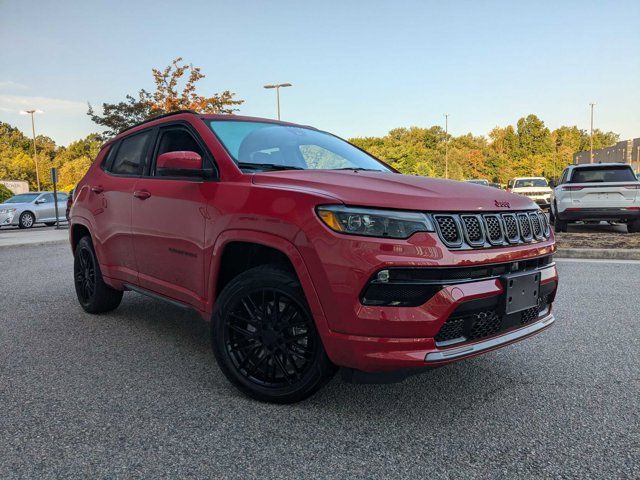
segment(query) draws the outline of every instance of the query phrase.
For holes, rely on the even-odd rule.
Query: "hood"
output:
[[[20,203],[0,203],[0,209],[10,208],[14,208],[18,209],[23,208],[29,205],[32,202],[22,202]]]
[[[455,181],[382,172],[314,170],[290,170],[253,174],[253,184],[306,191],[331,197],[347,205],[429,211],[497,211],[538,208],[529,198],[490,187]]]

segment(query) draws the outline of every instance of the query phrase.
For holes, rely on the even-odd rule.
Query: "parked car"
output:
[[[551,215],[554,222],[555,230],[559,232],[566,232],[568,223],[582,221],[589,222],[594,221],[625,222],[629,232],[640,232],[640,183],[629,164],[613,163],[594,164],[569,165],[564,171],[558,185],[554,188],[552,198]]]
[[[489,183],[489,186],[499,189],[502,189],[502,187],[500,183]]]
[[[514,193],[526,196],[542,207],[549,207],[552,190],[544,177],[517,177],[508,182],[507,190]]]
[[[344,140],[311,127],[248,117],[177,112],[151,120],[125,131],[104,145],[85,177],[77,185],[71,210],[70,242],[74,257],[74,282],[79,303],[89,314],[115,310],[127,289],[193,309],[212,324],[212,345],[216,360],[227,378],[241,391],[260,400],[283,403],[301,400],[319,389],[341,367],[345,379],[358,382],[394,381],[419,371],[477,355],[536,334],[554,323],[551,307],[559,280],[553,260],[554,238],[543,212],[529,199],[503,191],[447,180],[402,175]]]
[[[467,183],[470,183],[485,186],[490,186],[490,182],[488,180],[484,179],[469,179],[464,181]]]
[[[19,228],[30,228],[37,223],[43,223],[48,226],[53,226],[56,222],[55,205],[53,192],[31,192],[13,196],[0,205],[0,226],[19,226]],[[67,194],[58,191],[58,206],[59,216],[62,217],[67,200]]]

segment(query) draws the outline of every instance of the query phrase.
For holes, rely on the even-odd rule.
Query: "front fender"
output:
[[[256,243],[278,250],[287,256],[294,268],[303,290],[307,301],[321,334],[328,329],[324,313],[317,293],[307,267],[296,246],[288,240],[273,234],[253,230],[235,229],[222,232],[218,237],[212,249],[212,260],[207,278],[208,286],[207,291],[211,292],[207,301],[206,310],[210,315],[213,311],[217,295],[214,287],[217,283],[223,252],[226,245],[232,242],[241,242]]]

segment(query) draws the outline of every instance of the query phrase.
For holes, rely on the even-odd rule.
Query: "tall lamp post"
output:
[[[42,110],[34,109],[22,111],[21,110],[20,114],[27,115],[31,116],[33,143],[34,159],[36,174],[37,184],[37,188],[39,192],[40,190],[39,170],[38,167],[37,154],[36,139],[34,118],[34,114],[38,113],[42,113]]]
[[[444,114],[445,118],[445,178],[448,179],[448,120],[449,114],[447,113],[448,114]]]
[[[590,163],[594,163],[593,144],[593,119],[595,102],[591,102],[590,105],[591,114],[590,125]]]
[[[277,119],[280,120],[280,102],[279,89],[283,87],[290,87],[293,85],[290,83],[281,83],[279,84],[272,84],[264,85],[265,90],[266,89],[276,89],[277,109]]]

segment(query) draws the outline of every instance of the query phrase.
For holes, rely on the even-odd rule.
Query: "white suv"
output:
[[[580,221],[599,221],[622,222],[626,223],[629,232],[640,232],[640,183],[632,169],[628,164],[616,163],[602,163],[598,164],[572,165],[564,170],[558,185],[554,188],[552,197],[551,214],[554,220],[554,224],[556,232],[566,232],[568,223]]]
[[[549,207],[550,203],[550,199],[552,191],[548,184],[547,180],[543,177],[518,177],[511,179],[508,183],[507,190],[514,193],[526,196],[542,207]]]

